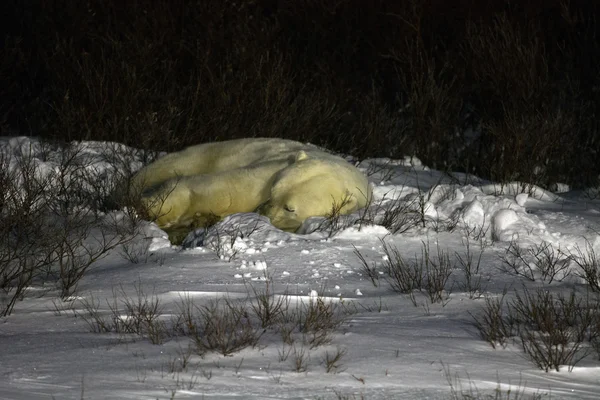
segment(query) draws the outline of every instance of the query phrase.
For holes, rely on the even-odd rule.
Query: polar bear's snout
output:
[[[271,224],[282,230],[290,232],[294,232],[301,226],[302,222],[297,216],[295,211],[288,206],[277,206],[274,202],[268,201],[259,206],[256,210],[256,212],[270,219]]]

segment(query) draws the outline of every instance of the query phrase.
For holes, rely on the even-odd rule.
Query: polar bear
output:
[[[162,228],[169,230],[204,225],[228,215],[240,212],[258,212],[268,217],[275,227],[288,231],[296,231],[307,218],[314,216],[326,216],[334,209],[343,215],[368,205],[372,195],[366,176],[344,159],[326,152],[315,146],[289,140],[269,138],[251,138],[201,144],[165,156],[143,168],[132,178],[131,186],[142,194],[142,203],[152,219]]]

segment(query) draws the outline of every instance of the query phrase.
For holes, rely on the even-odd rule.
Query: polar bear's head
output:
[[[296,162],[279,172],[271,188],[270,199],[264,204],[259,207],[258,212],[268,217],[273,225],[285,231],[296,231],[307,218],[315,216],[327,216],[333,213],[347,214],[365,205],[370,190],[366,178],[359,172],[331,160],[318,158],[311,158],[301,151],[296,158]]]

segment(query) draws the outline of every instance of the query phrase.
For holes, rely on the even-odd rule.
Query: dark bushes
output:
[[[65,140],[86,139],[117,141],[147,149],[173,150],[202,141],[251,136],[273,136],[309,141],[360,157],[416,155],[433,167],[471,172],[500,181],[521,180],[546,186],[559,182],[588,185],[596,181],[600,167],[595,161],[599,150],[597,114],[600,109],[598,56],[596,6],[583,1],[536,1],[515,5],[498,0],[474,1],[415,0],[404,2],[345,0],[333,2],[327,0],[157,1],[11,1],[4,2],[5,36],[0,59],[0,123],[6,129]]]

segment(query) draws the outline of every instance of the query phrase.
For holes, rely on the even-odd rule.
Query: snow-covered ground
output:
[[[192,233],[181,246],[172,246],[163,232],[151,223],[144,224],[138,238],[93,264],[78,286],[77,295],[64,303],[52,287],[31,287],[9,316],[0,320],[0,399],[419,399],[486,398],[501,390],[500,398],[600,399],[600,365],[598,353],[592,352],[571,370],[543,372],[526,356],[518,339],[494,348],[480,337],[472,315],[480,315],[487,300],[541,287],[557,293],[586,292],[576,264],[567,254],[600,253],[600,201],[583,192],[552,193],[530,186],[524,195],[520,184],[498,185],[461,174],[449,175],[423,167],[417,160],[370,159],[360,164],[374,186],[375,199],[369,210],[339,219],[340,229],[325,228],[322,220],[307,221],[303,235],[280,232],[257,214],[234,215],[204,232]],[[131,334],[90,332],[85,305],[95,300],[102,315],[111,316],[111,308],[127,299],[144,298],[159,302],[160,316],[169,327],[183,300],[202,306],[221,299],[248,305],[268,287],[293,310],[321,300],[344,318],[327,343],[314,347],[297,333],[293,344],[286,344],[276,327],[265,329],[257,344],[225,356],[214,352],[196,354],[193,340],[184,334],[164,337],[161,344],[152,344],[149,338]],[[403,295],[392,290],[385,272],[389,249],[397,250],[408,262],[420,258],[427,247],[433,260],[442,252],[447,255],[453,267],[440,302],[432,303],[423,290]],[[532,266],[532,280],[511,273],[504,262],[509,247],[527,249],[532,247],[552,249],[565,267],[551,283]],[[15,167],[19,158],[29,154],[42,173],[56,169],[57,155],[33,138],[3,138],[0,142],[1,155]],[[116,172],[103,156],[117,152],[139,158],[139,154],[117,145],[89,142],[76,144],[90,171],[100,177]],[[481,255],[480,270],[473,277],[481,281],[480,288],[468,294],[459,258],[466,259],[467,245],[475,260]],[[364,216],[381,224],[394,208],[402,208],[401,218],[409,218],[392,233],[382,225],[352,222]],[[376,270],[372,280],[357,252]],[[141,167],[140,158],[128,160],[132,170]],[[249,314],[247,323],[256,325],[256,318]]]

